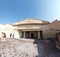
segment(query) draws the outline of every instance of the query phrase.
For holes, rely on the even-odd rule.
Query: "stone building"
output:
[[[23,20],[22,21],[11,24],[8,24],[4,25],[0,24],[0,37],[2,37],[1,34],[3,31],[6,35],[6,38],[11,38],[11,36],[14,38],[36,38],[40,39],[45,38],[51,38],[55,36],[54,34],[55,32],[51,30],[52,26],[51,24],[53,24],[47,21],[41,20],[30,18],[27,19]]]
[[[53,20],[55,21],[51,22],[50,27],[51,31],[55,32],[53,33],[54,35],[59,32],[60,32],[60,21],[58,20]]]

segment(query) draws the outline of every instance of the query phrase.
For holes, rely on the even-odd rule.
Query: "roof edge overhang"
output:
[[[42,23],[44,24],[38,23],[28,23],[24,24],[11,24],[14,26],[25,25],[47,25],[51,23]]]

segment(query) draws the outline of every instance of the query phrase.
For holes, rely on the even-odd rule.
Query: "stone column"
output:
[[[24,37],[22,38],[25,38],[25,30],[24,33]]]
[[[40,31],[38,31],[38,39],[40,39]]]

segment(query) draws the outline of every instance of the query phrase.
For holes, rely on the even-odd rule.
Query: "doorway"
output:
[[[41,39],[43,39],[43,31],[41,29],[40,34]]]
[[[31,38],[34,38],[34,33],[31,33]]]

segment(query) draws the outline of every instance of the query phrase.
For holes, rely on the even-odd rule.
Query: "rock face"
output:
[[[6,41],[5,42],[1,41],[0,44],[0,56],[3,57],[36,57],[38,55],[37,46],[37,45],[30,42],[26,42],[25,40],[25,42],[20,40],[12,39],[6,39]]]

